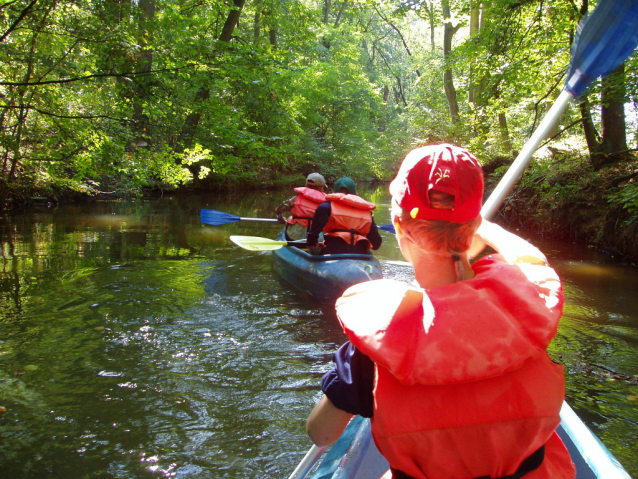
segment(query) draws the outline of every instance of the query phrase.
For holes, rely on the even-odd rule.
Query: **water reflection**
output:
[[[559,248],[552,253],[558,256],[551,262],[562,278],[567,301],[558,334],[550,347],[550,354],[564,364],[567,377],[567,399],[582,418],[628,470],[634,476],[638,470],[638,463],[634,453],[638,432],[638,417],[636,405],[638,401],[638,369],[635,358],[638,347],[638,311],[635,300],[635,293],[638,289],[638,267],[626,265],[622,266],[601,255],[584,248],[566,244],[553,244],[547,249]]]
[[[299,296],[273,274],[270,254],[241,251],[227,239],[232,233],[275,238],[278,225],[238,222],[221,227],[201,226],[198,213],[202,207],[227,211],[242,217],[271,217],[273,209],[290,191],[223,196],[165,198],[160,200],[61,207],[2,218],[0,225],[0,403],[7,411],[0,419],[0,476],[18,478],[103,477],[132,478],[185,477],[193,475],[203,478],[274,478],[288,475],[310,445],[304,431],[305,418],[318,394],[318,384],[336,346],[345,340],[333,311]],[[634,302],[638,272],[554,244],[542,245],[563,278],[568,301],[563,322],[551,350],[552,356],[565,364],[568,375],[568,399],[632,473],[638,472],[638,461],[632,454],[637,435],[638,368],[635,363],[638,318]],[[403,259],[392,236],[383,232],[384,242],[379,252],[385,276],[412,281],[412,269],[393,263]],[[378,224],[390,222],[386,188],[362,188],[364,196],[380,204],[374,215]]]

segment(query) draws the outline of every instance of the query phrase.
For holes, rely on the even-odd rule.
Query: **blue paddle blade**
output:
[[[234,222],[240,221],[241,217],[227,213],[215,210],[206,209],[202,209],[200,215],[201,222],[205,224],[214,226],[219,225],[223,225],[228,224]]]
[[[377,227],[382,230],[390,233],[395,234],[396,232],[394,227],[393,224],[380,224],[382,225],[378,225]]]
[[[579,24],[577,35],[572,47],[570,67],[565,88],[576,98],[583,94],[588,87],[596,78],[607,75],[623,63],[626,58],[632,53],[638,44],[638,0],[601,0],[595,10]]]

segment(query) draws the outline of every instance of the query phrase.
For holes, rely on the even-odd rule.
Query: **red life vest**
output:
[[[514,474],[523,460],[545,445],[545,457],[540,467],[525,475],[525,479],[570,479],[576,476],[568,451],[554,431],[560,422],[559,412],[564,398],[564,378],[562,366],[552,363],[545,349],[556,332],[564,301],[560,280],[551,268],[532,264],[509,265],[493,256],[484,258],[474,264],[475,278],[425,291],[394,280],[379,280],[352,286],[337,303],[337,311],[341,324],[352,343],[375,362],[374,411],[372,422],[372,433],[377,446],[393,468],[417,479],[469,479],[485,476],[496,478]]]
[[[372,223],[372,219],[371,210],[377,208],[375,204],[367,201],[357,195],[340,193],[327,194],[325,200],[331,201],[331,214],[329,219],[324,228],[324,236],[332,236],[341,238],[348,244],[353,246],[360,241],[365,241],[367,250],[371,248],[371,243],[366,237],[370,230]]]
[[[291,217],[287,220],[287,224],[291,225],[297,223],[307,228],[312,220],[315,212],[319,205],[325,201],[325,193],[316,189],[305,187],[298,187],[294,189],[297,194],[291,209]]]

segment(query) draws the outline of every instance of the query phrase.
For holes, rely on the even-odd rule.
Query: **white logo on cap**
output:
[[[439,177],[437,179],[435,182],[436,185],[440,180],[450,178],[449,171],[450,170],[443,170],[440,168],[438,168],[436,174],[435,172],[435,176]]]

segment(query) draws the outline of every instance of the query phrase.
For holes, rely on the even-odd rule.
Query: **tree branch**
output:
[[[561,134],[569,129],[575,125],[579,123],[582,123],[582,119],[578,119],[573,122],[560,130],[556,134],[549,138],[538,147],[540,148],[544,146],[545,146],[551,141],[555,139],[561,135]]]
[[[408,46],[403,36],[397,27],[389,20],[378,10],[377,6],[373,4],[373,7],[379,16],[398,34],[409,57],[413,56],[412,55]]]
[[[10,1],[1,5],[0,6],[0,10],[1,10],[15,3],[17,3],[18,0],[13,0],[11,1]]]
[[[5,32],[0,38],[0,43],[4,41],[7,36],[13,31],[24,18],[28,13],[31,8],[36,4],[38,0],[32,0],[30,4],[25,7],[20,14],[13,23]]]
[[[21,105],[23,106],[15,105],[11,106],[5,105],[0,105],[0,109],[6,109],[4,110],[25,108],[28,110],[32,110],[44,115],[56,118],[67,119],[105,119],[114,120],[118,122],[125,123],[134,123],[134,120],[129,119],[125,118],[120,118],[112,117],[108,115],[63,115],[43,110],[35,107],[27,106]]]
[[[402,83],[400,77],[394,73],[389,63],[383,54],[375,44],[373,47],[379,54],[379,55],[390,72],[395,78],[397,82],[399,88],[399,92],[404,105],[407,106],[407,102],[404,95]]]
[[[611,187],[617,187],[621,182],[632,179],[633,178],[638,177],[638,170],[637,170],[633,172],[633,173],[619,177],[616,178],[611,181],[610,184]],[[631,151],[633,150],[628,150]]]
[[[131,72],[115,74],[116,73],[104,73],[88,75],[79,77],[56,80],[52,80],[32,82],[0,82],[0,85],[9,86],[38,86],[54,84],[64,84],[96,78],[106,78],[110,77],[119,78],[123,78],[167,72],[174,72],[189,68],[193,68],[202,65],[211,66],[206,64],[197,64],[192,64],[186,65],[179,67],[153,70],[146,72]]]
[[[534,119],[532,126],[530,130],[531,132],[535,131],[536,127],[536,122],[539,116],[538,108],[541,102],[549,97],[551,93],[555,90],[562,80],[566,72],[562,72],[557,78],[554,84],[547,91],[545,95],[537,100],[534,105],[534,110],[535,114]]]

